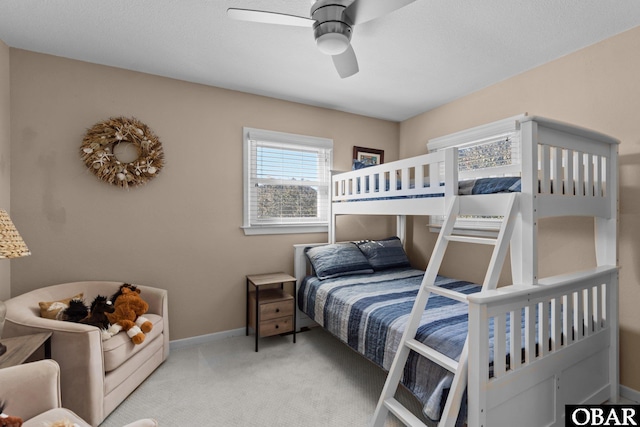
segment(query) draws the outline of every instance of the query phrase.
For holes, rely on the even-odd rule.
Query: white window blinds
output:
[[[246,234],[282,233],[326,231],[328,220],[330,176],[333,141],[328,139],[245,128],[245,208],[244,228],[254,230]]]

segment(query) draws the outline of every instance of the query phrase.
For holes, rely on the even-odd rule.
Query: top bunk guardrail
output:
[[[457,194],[457,185],[456,148],[441,151],[338,174],[332,177],[332,202],[363,200],[376,200],[403,197],[434,197]]]
[[[334,175],[332,179],[332,202],[371,201],[447,196],[467,193],[462,190],[471,188],[468,182],[501,177],[520,177],[520,182],[508,190],[535,196],[535,203],[541,207],[538,216],[581,215],[609,218],[614,215],[617,201],[617,139],[594,131],[544,118],[521,115],[431,140],[428,145],[430,153],[397,161]],[[496,149],[490,144],[498,144],[501,151],[492,157],[486,153]],[[487,164],[471,164],[476,157]]]

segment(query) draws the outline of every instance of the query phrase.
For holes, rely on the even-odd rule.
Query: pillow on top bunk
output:
[[[367,163],[364,162],[359,160],[353,159],[352,168],[352,170],[357,170],[372,166],[375,166],[375,164]]]
[[[309,260],[318,279],[324,279],[356,274],[369,274],[375,272],[363,254],[355,244],[350,242],[346,243],[331,244],[315,247],[310,247],[305,250],[305,254]]]
[[[377,271],[393,268],[406,267],[412,267],[399,238],[394,236],[383,240],[369,240],[361,241],[356,243],[359,248],[366,257],[373,269]]]

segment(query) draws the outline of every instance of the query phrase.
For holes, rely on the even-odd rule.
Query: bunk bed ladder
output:
[[[426,427],[422,421],[395,399],[395,394],[401,379],[410,349],[440,365],[454,374],[453,380],[438,427],[454,427],[467,383],[468,336],[458,361],[452,359],[415,339],[421,318],[431,293],[468,303],[466,295],[434,285],[449,241],[456,241],[495,246],[483,284],[482,290],[496,289],[499,277],[512,234],[517,213],[517,194],[511,194],[506,197],[505,210],[494,214],[503,217],[501,226],[496,238],[473,237],[453,234],[457,216],[465,213],[460,210],[460,196],[453,196],[447,210],[446,218],[439,235],[406,327],[390,369],[371,423],[371,427],[383,427],[389,411],[407,426],[416,427]]]

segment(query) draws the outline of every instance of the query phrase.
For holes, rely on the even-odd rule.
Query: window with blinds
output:
[[[270,234],[287,233],[326,232],[328,225],[330,175],[332,156],[333,141],[328,139],[248,128],[244,128],[244,225],[245,234]]]
[[[483,177],[513,176],[520,174],[521,152],[520,154],[519,134],[515,131],[482,140],[460,145],[458,151],[459,180],[473,179]],[[501,218],[477,216],[458,216],[455,227],[458,233],[483,236],[494,234],[501,224]],[[432,215],[430,219],[430,225],[436,228],[432,231],[439,231],[439,227],[444,223],[444,216]],[[445,174],[443,169],[440,174]]]

